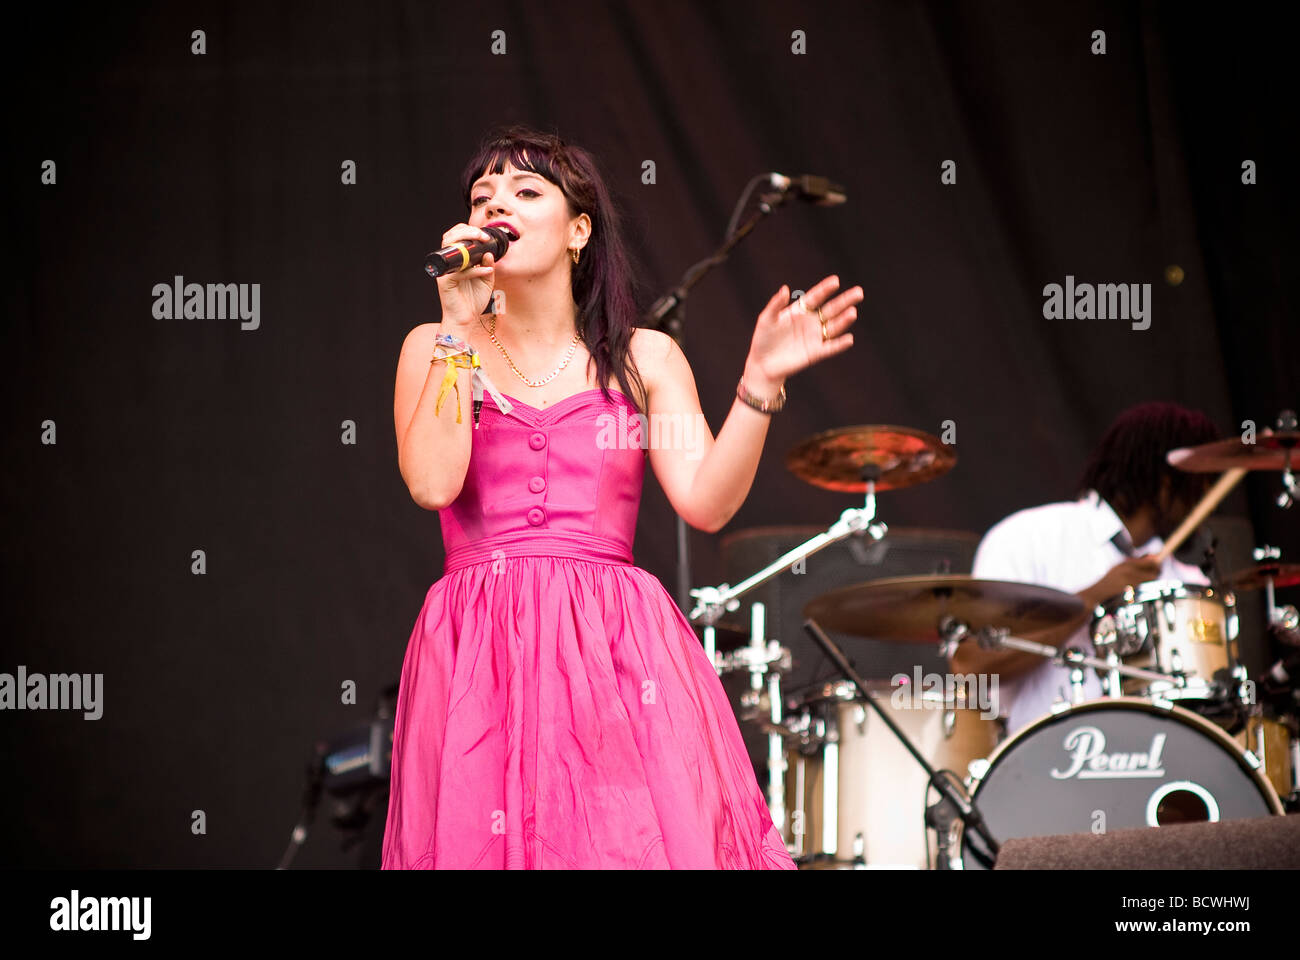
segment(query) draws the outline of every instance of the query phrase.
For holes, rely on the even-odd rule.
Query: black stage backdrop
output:
[[[763,171],[824,174],[846,186],[850,203],[837,209],[790,206],[769,219],[691,298],[685,347],[713,430],[728,412],[758,309],[783,281],[802,289],[830,271],[866,288],[853,350],[791,380],[749,499],[724,533],[767,524],[831,524],[855,499],[805,487],[782,467],[785,450],[811,433],[849,424],[955,425],[959,465],[943,479],[880,499],[889,524],[982,531],[1012,510],[1072,496],[1086,454],[1116,412],[1143,399],[1169,399],[1205,409],[1227,435],[1297,405],[1297,298],[1287,273],[1298,261],[1292,39],[1260,8],[1176,4],[408,3],[118,5],[75,14],[51,5],[10,14],[6,355],[4,671],[103,673],[103,717],[90,721],[69,710],[2,714],[4,864],[26,866],[274,866],[289,839],[313,742],[363,723],[399,670],[414,618],[443,561],[438,518],[413,504],[398,474],[391,402],[398,348],[411,326],[438,318],[437,292],[421,264],[446,227],[462,219],[456,175],[485,128],[512,119],[550,128],[595,152],[627,215],[646,304],[717,244],[745,181]],[[1044,285],[1078,282],[1151,284],[1152,321],[1044,319]],[[155,319],[153,287],[184,281],[260,285],[257,329],[233,319]],[[1297,515],[1273,507],[1279,476],[1255,474],[1224,508],[1300,562]],[[673,513],[648,472],[635,558],[674,591]],[[374,845],[343,853],[324,812],[297,865],[374,864]],[[691,531],[698,585],[721,580],[718,537]]]

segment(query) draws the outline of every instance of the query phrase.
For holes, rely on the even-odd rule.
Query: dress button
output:
[[[543,477],[539,476],[534,476],[529,480],[528,485],[530,492],[535,493],[541,493],[545,488],[545,481]]]
[[[529,443],[530,447],[534,450],[540,450],[546,445],[546,438],[544,434],[539,433],[535,433],[530,436]]]
[[[528,511],[527,519],[530,524],[536,526],[541,525],[545,520],[545,512],[540,508],[533,508]]]

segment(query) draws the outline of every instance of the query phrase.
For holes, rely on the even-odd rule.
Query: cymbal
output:
[[[1281,588],[1300,585],[1300,564],[1265,563],[1254,567],[1245,568],[1233,573],[1228,577],[1227,584],[1235,591],[1250,591],[1265,588],[1265,578],[1272,576],[1274,588]]]
[[[920,430],[895,425],[862,425],[835,429],[812,436],[797,445],[786,455],[786,465],[795,475],[813,485],[841,492],[864,493],[868,486],[862,471],[874,468],[876,491],[898,489],[929,481],[949,471],[956,463],[955,448]]]
[[[898,577],[871,581],[840,588],[816,597],[804,607],[804,616],[815,620],[826,630],[900,643],[938,643],[938,622],[947,613],[966,623],[973,632],[984,627],[1005,627],[1017,636],[1064,624],[1084,611],[1084,605],[1076,596],[1051,588],[1030,584],[978,579],[960,575]]]
[[[1300,431],[1281,431],[1275,433],[1258,435],[1252,445],[1237,438],[1230,438],[1196,446],[1171,450],[1167,455],[1167,461],[1175,468],[1189,472],[1222,472],[1239,467],[1251,470],[1284,470],[1290,452],[1293,466],[1300,466],[1300,457],[1294,452],[1300,441]]]

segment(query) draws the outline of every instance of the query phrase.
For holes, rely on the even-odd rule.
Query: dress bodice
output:
[[[644,474],[645,459],[636,408],[622,392],[610,389],[611,401],[597,387],[570,396],[542,410],[509,397],[513,410],[503,414],[490,396],[485,396],[479,428],[473,431],[471,453],[462,490],[454,502],[439,512],[448,572],[473,563],[510,556],[545,555],[630,562]]]

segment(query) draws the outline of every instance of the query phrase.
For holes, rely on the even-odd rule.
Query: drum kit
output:
[[[1275,591],[1300,585],[1300,565],[1282,563],[1276,547],[1255,550],[1257,565],[1201,585],[1166,580],[1132,585],[1088,612],[1076,596],[1047,587],[949,574],[874,579],[821,593],[803,607],[804,629],[838,670],[839,678],[787,698],[781,680],[791,672],[792,650],[766,635],[763,603],[751,603],[749,630],[723,618],[756,586],[800,568],[806,558],[847,537],[886,539],[889,527],[876,516],[876,494],[938,479],[957,463],[954,447],[915,429],[876,424],[833,430],[810,437],[789,453],[786,467],[812,485],[865,497],[833,524],[738,583],[693,589],[693,620],[720,675],[749,675],[737,712],[741,721],[767,734],[768,807],[798,865],[807,869],[981,869],[993,866],[999,844],[1009,838],[1300,813],[1300,614],[1275,600]],[[997,674],[897,674],[890,681],[863,678],[825,630],[857,638],[934,647],[950,659],[962,644],[1030,654],[1069,668],[1069,698],[1007,738],[997,715]],[[1165,544],[1160,560],[1172,554],[1248,471],[1280,471],[1283,509],[1300,496],[1291,462],[1300,437],[1294,413],[1284,412],[1275,431],[1168,452],[1167,462],[1183,471],[1224,474]],[[1277,664],[1254,681],[1237,657],[1237,593],[1264,591],[1267,634],[1281,651]],[[1069,625],[1087,630],[1095,655],[1036,642],[1025,636]],[[1088,670],[1099,675],[1103,696],[1089,699],[1084,692]],[[737,648],[719,653],[719,637],[740,640]]]

